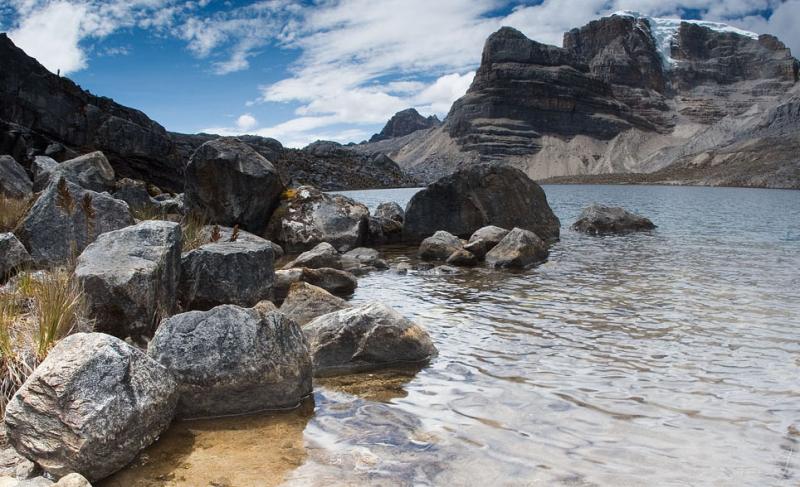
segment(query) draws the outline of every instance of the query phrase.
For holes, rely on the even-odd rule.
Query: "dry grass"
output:
[[[288,188],[283,191],[281,195],[281,199],[286,200],[294,199],[297,195],[298,193],[296,189],[292,188]]]
[[[195,249],[206,243],[208,243],[203,236],[203,228],[207,223],[207,219],[202,215],[194,213],[188,213],[180,222],[183,235],[183,242],[182,251],[185,252]]]
[[[9,232],[13,231],[31,206],[31,201],[28,199],[18,199],[10,198],[0,195],[0,232]]]
[[[131,209],[131,213],[134,218],[139,221],[156,220],[162,220],[166,219],[166,216],[162,209],[155,206],[146,206],[144,207]]]

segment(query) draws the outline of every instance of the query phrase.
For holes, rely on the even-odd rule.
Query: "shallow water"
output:
[[[441,354],[427,368],[316,381],[313,402],[291,413],[205,422],[178,423],[136,463],[103,485],[570,485],[574,486],[667,485],[800,485],[800,192],[743,189],[616,186],[545,186],[549,200],[563,224],[562,237],[544,266],[518,273],[473,269],[454,275],[375,273],[361,278],[353,303],[380,299],[428,328]],[[649,216],[659,227],[651,233],[601,238],[578,235],[567,228],[583,206],[594,201],[627,207]],[[349,192],[372,208],[383,199],[405,204],[414,190]],[[391,262],[408,258],[398,249],[386,253]]]

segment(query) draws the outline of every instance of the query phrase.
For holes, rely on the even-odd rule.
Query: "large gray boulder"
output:
[[[236,138],[224,137],[203,143],[191,157],[185,171],[185,198],[188,211],[203,215],[211,222],[228,226],[239,224],[243,229],[260,235],[266,227],[271,214],[277,205],[283,186],[278,173],[272,163],[258,153],[248,145]]]
[[[268,241],[255,242],[238,240],[234,242],[221,241],[204,245],[183,255],[181,262],[182,267],[180,290],[181,301],[185,309],[193,309],[206,310],[222,304],[234,304],[245,307],[253,306],[260,301],[271,297],[274,279],[273,250]]]
[[[418,250],[418,254],[421,259],[428,261],[440,260],[444,261],[452,254],[463,249],[463,243],[459,238],[445,231],[437,231],[436,233],[422,241]]]
[[[31,264],[32,260],[29,254],[13,233],[0,233],[0,283],[5,281],[9,277],[10,277],[19,269]]]
[[[153,326],[163,317],[176,311],[177,290],[180,273],[181,228],[177,223],[153,220],[140,223],[136,225],[102,234],[82,252],[77,261],[75,276],[83,288],[89,316],[94,319],[94,330],[121,337],[151,335]]]
[[[325,268],[342,269],[342,257],[338,251],[328,242],[322,242],[313,248],[301,254],[291,262],[285,265],[284,269],[301,267],[312,268]]]
[[[178,415],[188,418],[240,414],[295,406],[312,391],[310,359],[306,340],[297,324],[279,312],[268,313],[263,316],[256,310],[230,305],[223,305],[207,311],[192,311],[176,315],[163,321],[148,348],[148,355],[165,366],[176,378],[180,395]]]
[[[320,316],[303,327],[303,331],[308,339],[313,363],[315,376],[322,376],[379,369],[404,364],[425,362],[437,354],[437,350],[425,329],[407,319],[385,304],[375,302]]]
[[[488,265],[495,267],[523,268],[535,263],[543,261],[548,255],[548,249],[547,244],[534,233],[520,228],[514,228],[491,250],[484,256]]]
[[[115,179],[115,172],[104,154],[98,150],[53,166],[49,169],[37,172],[34,184],[34,191],[40,191],[49,185],[51,181],[56,181],[61,177],[85,189],[97,192],[109,191],[114,189]]]
[[[127,204],[104,193],[92,192],[62,178],[52,182],[39,197],[20,224],[17,233],[20,240],[26,247],[37,265],[44,266],[63,264],[78,254],[100,234],[126,227],[135,223]]]
[[[346,297],[351,295],[357,287],[357,279],[352,273],[341,270],[329,268],[310,269],[308,268],[294,268],[290,269],[280,270],[275,272],[275,283],[274,296],[277,301],[282,301],[286,296],[291,285],[296,282],[305,282],[321,288],[337,296]]]
[[[413,196],[406,209],[404,228],[404,238],[410,242],[418,242],[439,230],[443,230],[462,238],[469,238],[472,233],[484,226],[493,225],[505,228],[518,227],[532,231],[547,241],[557,240],[560,232],[560,222],[552,211],[542,188],[518,169],[507,166],[479,164],[442,178]]]
[[[99,333],[77,333],[60,341],[12,398],[6,409],[5,420],[8,441],[23,455],[37,463],[52,476],[60,477],[76,471],[92,481],[102,479],[130,463],[142,449],[151,444],[167,427],[174,416],[178,395],[175,382],[166,369],[137,349],[110,335]]]
[[[349,307],[346,301],[331,294],[322,288],[300,281],[291,284],[289,288],[288,295],[280,307],[280,311],[302,326],[317,317],[325,314],[341,310]]]
[[[272,247],[275,261],[284,256],[284,251],[280,245],[276,243],[241,229],[237,231],[233,228],[220,225],[205,225],[199,232],[199,238],[204,244],[213,242],[213,236],[216,232],[219,238],[218,242],[227,242],[232,241],[243,242],[262,243],[266,242]]]
[[[11,156],[4,155],[0,157],[0,196],[4,196],[8,198],[21,199],[30,197],[32,193],[32,183],[24,168]]]
[[[657,228],[648,218],[628,211],[620,207],[612,207],[596,204],[583,209],[583,210],[578,220],[572,225],[572,229],[581,232],[592,235],[615,234],[621,234],[639,231],[645,231]]]
[[[313,248],[321,242],[328,242],[340,252],[345,252],[362,244],[365,240],[368,228],[369,211],[366,206],[342,195],[330,195],[310,186],[301,186],[289,197],[283,200],[271,218],[268,233],[271,238],[281,244],[287,252],[300,252]]]

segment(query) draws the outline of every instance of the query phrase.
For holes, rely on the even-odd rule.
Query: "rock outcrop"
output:
[[[8,155],[0,156],[0,196],[16,199],[21,199],[30,197],[32,192],[32,183],[24,168],[12,157]]]
[[[514,228],[495,246],[486,254],[485,259],[487,264],[494,267],[519,268],[523,268],[542,261],[548,256],[548,249],[546,243],[533,232],[519,228]]]
[[[570,227],[574,230],[592,235],[615,234],[620,234],[638,231],[651,230],[657,227],[648,218],[632,213],[620,207],[612,207],[596,204],[583,209],[579,219]]]
[[[441,124],[438,118],[434,115],[427,117],[421,116],[415,108],[410,108],[396,113],[386,124],[383,128],[380,133],[374,135],[370,138],[370,142],[375,142],[386,139],[400,137],[408,135],[419,130],[423,130],[435,127]]]

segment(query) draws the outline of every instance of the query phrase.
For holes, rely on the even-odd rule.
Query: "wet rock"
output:
[[[413,196],[407,207],[404,226],[404,238],[411,242],[418,242],[440,230],[446,231],[458,237],[467,238],[477,230],[488,225],[494,225],[506,228],[518,227],[532,231],[549,241],[559,239],[560,223],[548,204],[545,194],[541,187],[519,170],[511,167],[481,164],[462,170],[439,180]]]
[[[246,307],[252,306],[260,301],[271,297],[274,280],[273,252],[269,242],[250,242],[237,240],[236,242],[221,242],[206,244],[185,254],[181,259],[180,298],[185,309],[193,309],[206,310],[222,304],[234,304]]]
[[[79,253],[100,234],[129,226],[135,223],[127,204],[106,194],[93,192],[60,178],[49,185],[39,197],[20,224],[17,234],[30,253],[37,266],[48,266],[62,264]]]
[[[173,417],[178,396],[175,383],[166,369],[135,348],[112,336],[100,333],[79,333],[67,337],[59,342],[13,397],[6,410],[5,423],[9,442],[23,455],[39,464],[46,471],[57,478],[76,471],[92,481],[104,478],[131,462],[140,450],[152,443],[169,424]]]
[[[572,225],[572,229],[581,232],[592,235],[613,234],[621,234],[639,231],[651,230],[657,227],[652,223],[652,221],[644,217],[630,212],[620,207],[610,207],[597,204],[593,204],[583,210],[578,220]]]
[[[33,263],[31,257],[25,248],[19,241],[13,233],[0,233],[0,282],[4,282],[8,278],[17,272],[16,271]]]
[[[84,291],[89,316],[95,320],[94,330],[120,337],[150,335],[152,326],[162,317],[175,312],[180,269],[181,228],[177,223],[153,220],[100,235],[95,242],[89,245],[78,258],[75,274]]]
[[[437,260],[445,260],[456,251],[463,250],[463,243],[459,238],[445,231],[436,231],[433,235],[423,240],[418,250],[418,254],[421,259],[430,261]]]
[[[176,378],[180,394],[178,413],[181,417],[192,418],[248,413],[270,409],[293,407],[311,392],[311,364],[307,343],[298,325],[280,313],[272,312],[263,317],[255,310],[224,304],[208,311],[192,311],[176,315],[163,321],[148,348],[148,355],[166,367]]]
[[[302,326],[317,317],[325,314],[341,310],[349,307],[346,301],[331,294],[322,288],[301,281],[293,283],[290,287],[286,298],[280,308],[281,312]]]
[[[342,255],[342,262],[344,270],[354,273],[365,273],[374,270],[385,270],[389,268],[388,264],[380,258],[379,252],[374,249],[364,247],[360,247],[347,252]]]
[[[233,228],[220,225],[205,225],[200,231],[199,237],[205,243],[212,243],[212,236],[215,231],[219,233],[219,242],[227,242],[232,241],[234,232]],[[239,229],[236,233],[236,237],[233,241],[259,243],[267,242],[273,250],[274,259],[276,260],[284,256],[284,250],[280,245],[264,238],[253,234],[244,230]]]
[[[400,364],[425,362],[436,355],[437,351],[426,330],[420,326],[413,323],[385,304],[375,302],[356,307],[346,309],[320,316],[302,328],[307,338],[313,362],[315,377],[360,371],[374,370]]]
[[[430,274],[437,275],[451,275],[460,273],[459,269],[450,265],[440,265],[432,268],[428,271]]]
[[[61,177],[85,189],[97,192],[111,191],[114,187],[115,179],[115,171],[103,153],[98,150],[61,163],[45,171],[38,172],[34,184],[34,191],[41,191],[49,185],[51,181],[56,181]]]
[[[301,254],[293,261],[284,266],[284,269],[303,267],[312,268],[324,268],[342,269],[342,257],[336,249],[330,244],[326,242],[321,242],[312,249]]]
[[[357,287],[357,278],[351,273],[341,270],[329,268],[312,269],[304,268],[292,268],[294,269],[280,270],[275,272],[275,279],[274,296],[277,301],[281,301],[285,298],[292,283],[299,282],[306,282],[321,288],[335,295],[345,297],[351,295]]]
[[[400,223],[404,223],[405,213],[402,207],[396,202],[383,202],[378,205],[374,214],[375,217],[393,220]]]
[[[238,224],[244,229],[256,234],[261,234],[265,228],[273,211],[277,205],[283,186],[277,171],[269,161],[243,142],[235,138],[224,137],[206,142],[197,149],[190,159],[185,171],[185,197],[188,210],[203,215],[214,223],[230,226]]]
[[[446,263],[450,265],[464,267],[471,267],[477,265],[478,259],[474,254],[466,250],[461,249],[456,251],[447,258]]]
[[[490,266],[497,267],[522,268],[535,263],[543,261],[548,256],[547,244],[535,234],[530,231],[519,228],[514,228],[490,251],[486,255],[485,260]]]
[[[368,232],[366,240],[366,244],[376,246],[399,243],[402,242],[402,238],[403,224],[397,220],[379,217],[370,216],[368,220]]]
[[[483,227],[475,231],[470,237],[469,242],[473,242],[481,239],[489,244],[490,248],[489,250],[503,239],[510,231],[493,225],[489,226]]]
[[[310,186],[301,186],[289,197],[281,201],[280,206],[272,216],[267,234],[282,245],[287,252],[301,252],[312,248],[322,242],[328,242],[340,252],[345,252],[362,244],[367,236],[369,211],[366,206],[342,195],[330,195]]]
[[[0,157],[0,196],[17,199],[28,198],[32,193],[32,183],[24,168],[12,157],[8,155],[4,155]]]

